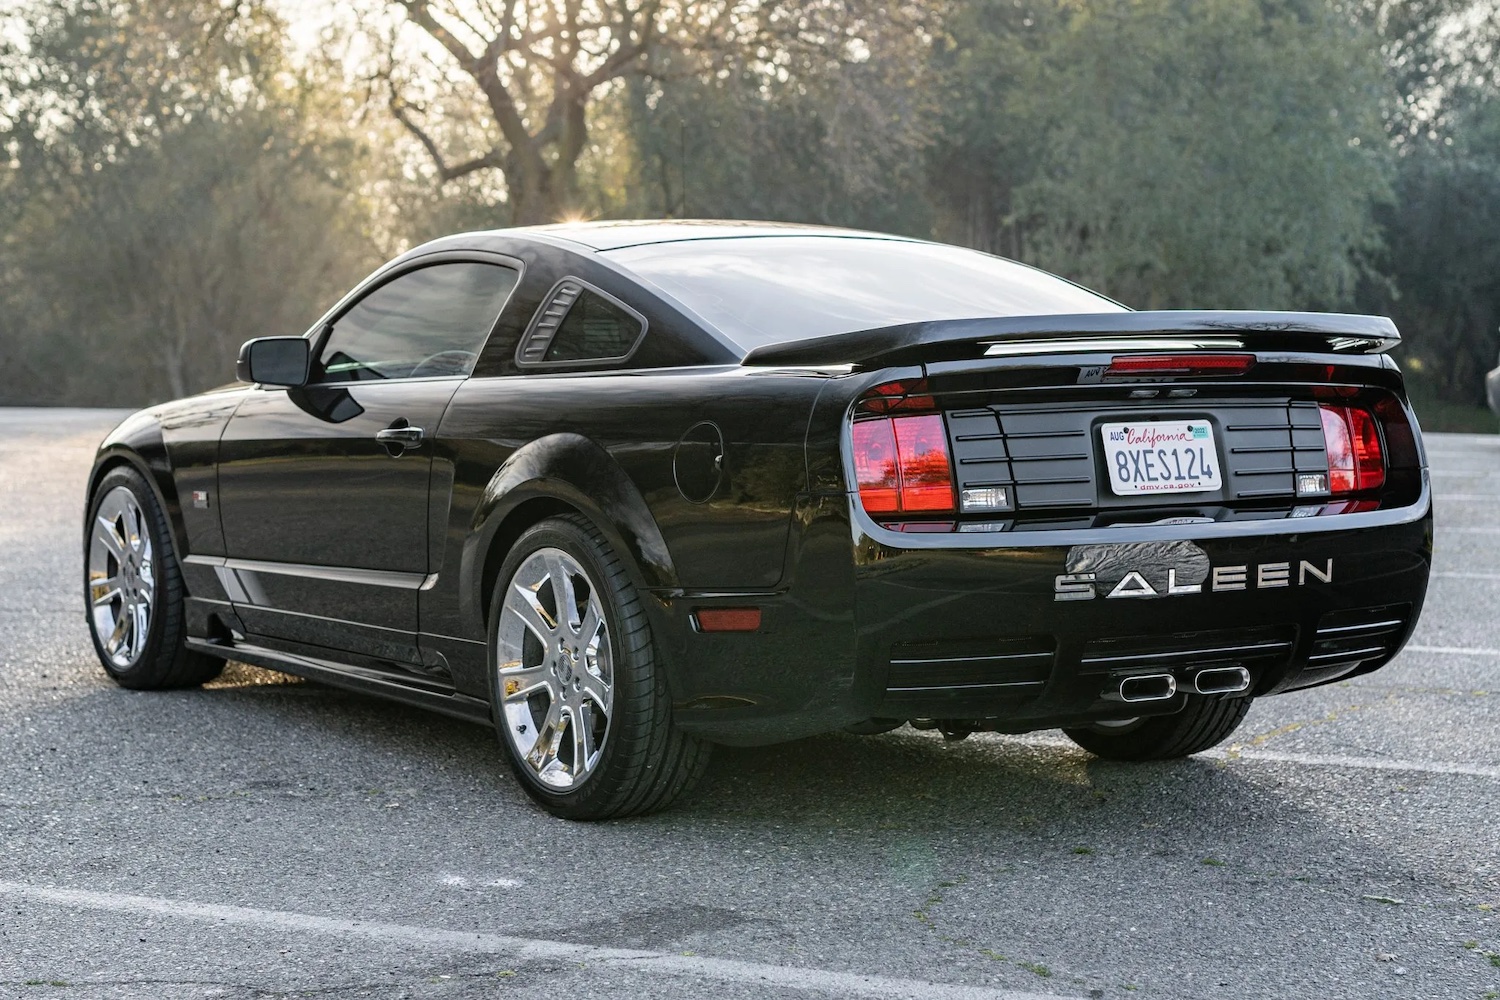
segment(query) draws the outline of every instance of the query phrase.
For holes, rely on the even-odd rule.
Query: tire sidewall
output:
[[[84,542],[83,589],[87,630],[100,661],[108,675],[127,687],[135,676],[146,672],[161,654],[164,627],[165,603],[169,596],[165,585],[167,560],[175,558],[175,550],[162,529],[164,517],[155,494],[143,476],[132,467],[120,467],[110,471],[100,480],[90,500]],[[104,497],[118,487],[128,488],[141,508],[154,555],[152,562],[152,588],[154,597],[147,630],[147,638],[140,655],[128,667],[120,668],[113,663],[96,632],[93,621],[88,562],[98,511]]]
[[[622,744],[634,734],[623,731],[643,724],[630,711],[643,684],[649,691],[654,667],[649,641],[634,648],[627,648],[620,622],[622,597],[633,598],[633,594],[622,594],[599,559],[595,540],[572,520],[546,519],[524,532],[511,548],[496,577],[487,618],[487,668],[491,705],[497,736],[511,768],[528,793],[550,811],[559,816],[588,816],[596,813],[598,804],[616,794],[622,779],[617,765]],[[513,575],[522,562],[536,550],[549,547],[561,549],[578,561],[588,574],[591,584],[598,594],[610,636],[613,669],[613,703],[600,760],[582,786],[562,792],[542,784],[523,761],[510,738],[501,702],[498,681],[498,634],[502,604]]]

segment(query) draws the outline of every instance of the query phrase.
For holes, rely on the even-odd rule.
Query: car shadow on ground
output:
[[[1222,761],[1200,758],[1157,763],[1123,764],[1103,761],[1069,745],[1020,741],[981,734],[956,743],[909,727],[875,737],[835,733],[763,748],[718,747],[700,788],[665,813],[613,825],[643,824],[673,828],[813,828],[845,832],[929,830],[939,823],[945,830],[992,834],[1000,828],[1042,837],[1097,836],[1107,830],[1114,839],[1156,842],[1164,832],[1180,839],[1182,831],[1211,831],[1229,825],[1299,822],[1284,800],[1227,769]],[[400,769],[445,783],[486,789],[495,808],[535,810],[517,787],[491,730],[376,699],[237,665],[205,692],[180,697],[212,699],[242,718],[244,709],[274,713],[276,729],[319,744],[324,759],[353,763],[365,754],[386,761],[407,757]]]

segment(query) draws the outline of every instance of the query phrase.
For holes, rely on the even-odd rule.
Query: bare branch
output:
[[[388,105],[394,117],[425,149],[437,168],[440,183],[445,183],[483,169],[503,166],[503,156],[499,150],[492,150],[482,156],[451,166],[447,164],[437,143],[410,115],[408,106],[399,96],[392,81]]]

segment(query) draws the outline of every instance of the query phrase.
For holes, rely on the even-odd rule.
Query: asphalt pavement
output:
[[[113,687],[95,661],[81,612],[79,537],[84,484],[94,446],[119,415],[100,411],[0,409],[0,929],[0,996],[34,998],[358,997],[1071,998],[1500,998],[1500,436],[1430,435],[1438,513],[1436,575],[1415,640],[1393,665],[1363,679],[1259,701],[1231,745],[1186,761],[1132,766],[1096,761],[1052,732],[1017,738],[980,735],[955,744],[908,728],[878,737],[828,736],[766,749],[719,751],[702,791],[670,813],[629,821],[579,826],[534,809],[512,780],[489,730],[239,665],[206,690],[138,694]]]

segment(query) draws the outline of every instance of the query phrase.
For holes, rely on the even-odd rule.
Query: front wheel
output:
[[[85,553],[85,601],[91,636],[103,668],[120,686],[136,689],[157,689],[199,686],[222,672],[224,660],[185,649],[184,588],[167,519],[144,477],[130,467],[112,469],[103,477],[90,500]]]
[[[547,811],[566,819],[596,820],[650,812],[665,808],[695,784],[706,768],[710,746],[674,727],[665,679],[656,659],[647,614],[620,558],[592,524],[578,515],[545,520],[523,533],[501,567],[491,604],[490,656],[494,718],[512,770],[527,793]]]
[[[1171,715],[1140,718],[1127,723],[1101,723],[1086,727],[1063,729],[1064,733],[1083,749],[1105,759],[1127,761],[1163,760],[1183,757],[1209,749],[1224,741],[1234,732],[1248,712],[1253,699],[1247,697],[1227,699],[1190,698],[1184,710]]]

